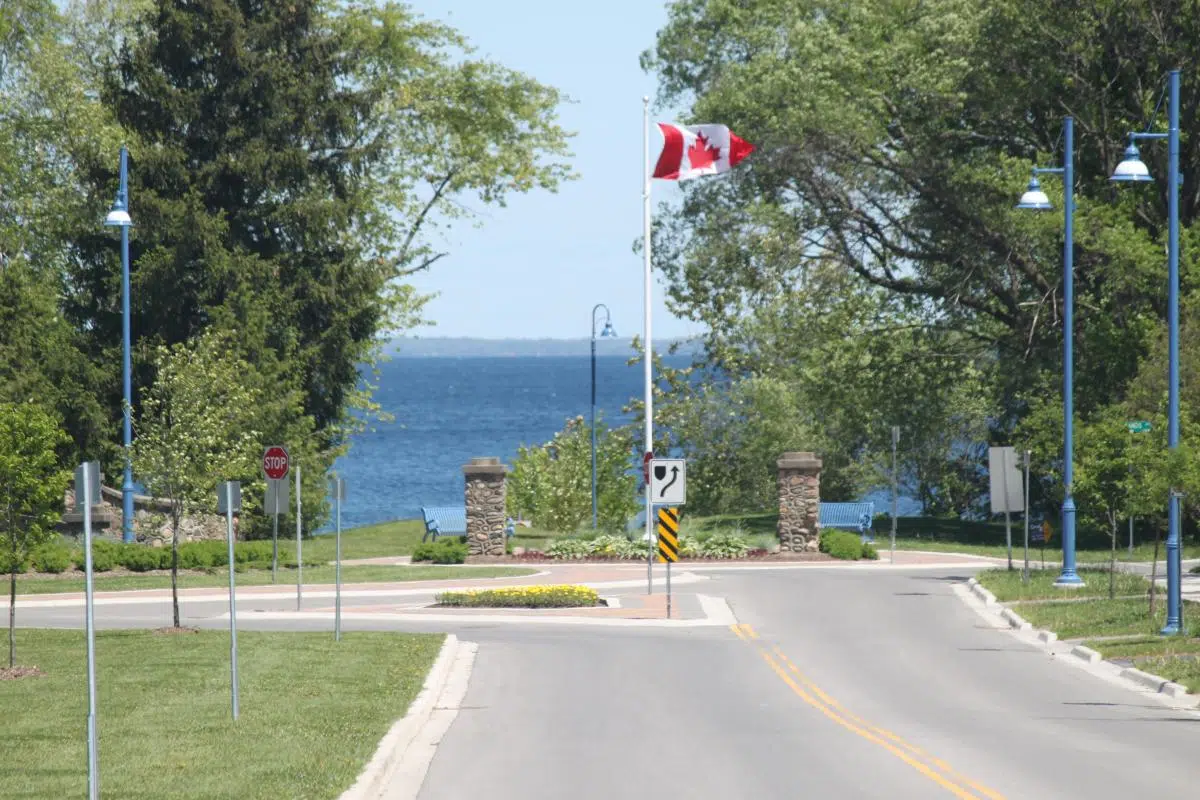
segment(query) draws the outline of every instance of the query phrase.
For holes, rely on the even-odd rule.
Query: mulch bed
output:
[[[36,666],[30,667],[17,666],[15,667],[6,667],[0,668],[0,680],[12,680],[31,677],[42,677],[46,674]]]
[[[168,626],[154,629],[153,633],[157,635],[167,635],[190,634],[194,634],[199,632],[199,628],[189,627],[174,627]]]

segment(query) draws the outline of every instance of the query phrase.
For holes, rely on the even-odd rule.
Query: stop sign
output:
[[[289,454],[283,446],[273,446],[266,449],[263,459],[263,470],[267,477],[273,480],[279,480],[285,478],[289,472],[290,464]]]

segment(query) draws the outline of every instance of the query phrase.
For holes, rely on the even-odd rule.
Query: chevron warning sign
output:
[[[658,510],[658,521],[657,525],[658,539],[658,559],[659,563],[677,562],[679,558],[678,532],[679,528],[679,513],[677,508],[664,508]]]

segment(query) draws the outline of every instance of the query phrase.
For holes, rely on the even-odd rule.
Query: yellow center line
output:
[[[760,655],[791,690],[805,702],[841,726],[891,753],[962,800],[979,800],[980,795],[995,800],[1004,800],[1004,796],[957,774],[946,762],[931,756],[895,734],[873,725],[843,708],[839,703],[804,676],[778,647],[773,647],[774,655],[763,645],[758,645]],[[760,637],[748,623],[730,626],[736,636],[747,642]],[[800,683],[781,665],[786,664],[797,677]],[[939,769],[950,777],[939,774]]]

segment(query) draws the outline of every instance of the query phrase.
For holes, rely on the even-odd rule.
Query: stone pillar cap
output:
[[[502,475],[506,474],[508,470],[507,466],[503,465],[498,457],[476,457],[471,459],[471,463],[463,466],[464,475]]]
[[[822,461],[815,453],[809,452],[788,452],[782,454],[777,463],[779,469],[820,469],[822,466]]]

